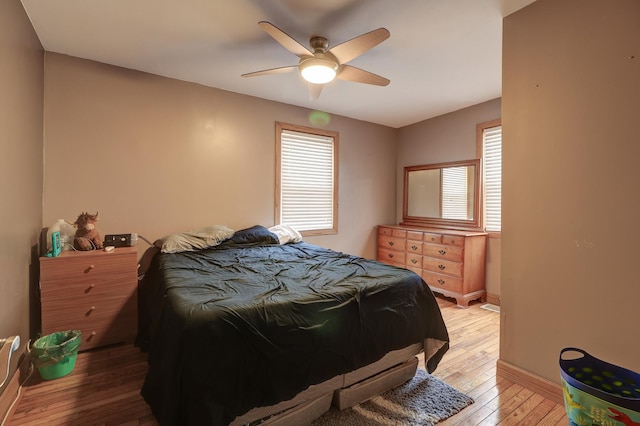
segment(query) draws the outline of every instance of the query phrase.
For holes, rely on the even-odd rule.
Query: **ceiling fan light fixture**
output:
[[[315,84],[322,84],[329,83],[336,78],[338,66],[337,62],[326,58],[313,57],[309,58],[301,59],[299,66],[300,73],[307,82]]]

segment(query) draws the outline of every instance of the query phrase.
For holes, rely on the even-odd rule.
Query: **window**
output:
[[[441,217],[445,219],[454,219],[465,220],[469,219],[467,214],[468,210],[467,171],[467,167],[449,167],[442,169],[442,208]]]
[[[337,234],[338,164],[338,133],[282,123],[276,123],[277,150],[276,155],[276,222],[290,225],[305,235]]]
[[[502,131],[500,119],[493,121],[479,124],[477,129],[478,139],[478,154],[483,160],[483,199],[484,229],[488,232],[501,232],[501,188],[502,166]]]

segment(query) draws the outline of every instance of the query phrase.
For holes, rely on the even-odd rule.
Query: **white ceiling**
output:
[[[397,128],[501,96],[501,64],[502,18],[536,0],[95,0],[21,0],[45,50],[79,57],[240,93],[381,124]],[[348,63],[392,80],[388,86],[382,87],[337,80],[326,86],[318,100],[310,101],[305,84],[297,73],[244,78],[240,74],[264,69],[297,64],[298,59],[259,28],[257,22],[267,20],[306,46],[311,35],[324,35],[333,46],[376,28],[385,27],[392,33],[390,39]]]

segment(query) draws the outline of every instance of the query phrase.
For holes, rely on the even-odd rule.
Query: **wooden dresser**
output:
[[[42,335],[46,335],[59,331],[78,329],[82,331],[82,343],[79,350],[85,350],[105,345],[121,342],[133,342],[137,331],[137,250],[133,247],[122,247],[109,252],[100,250],[92,251],[64,251],[57,257],[40,257],[40,286],[42,329]]]
[[[486,250],[487,233],[431,228],[411,228],[389,225],[385,225],[378,228],[378,261],[409,269],[421,276],[433,291],[456,299],[456,304],[466,308],[471,300],[480,299],[484,301],[486,297],[485,282]]]

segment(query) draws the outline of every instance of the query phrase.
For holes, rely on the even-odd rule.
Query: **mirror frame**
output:
[[[434,164],[411,166],[404,167],[403,204],[403,221],[399,224],[403,226],[443,228],[480,231],[482,226],[481,195],[481,189],[482,185],[481,178],[481,162],[478,158],[472,160],[468,160]],[[410,172],[415,171],[439,169],[450,167],[460,167],[463,166],[475,166],[475,175],[474,201],[473,206],[474,210],[473,219],[469,220],[455,219],[447,219],[431,217],[413,216],[408,216],[408,177]]]

